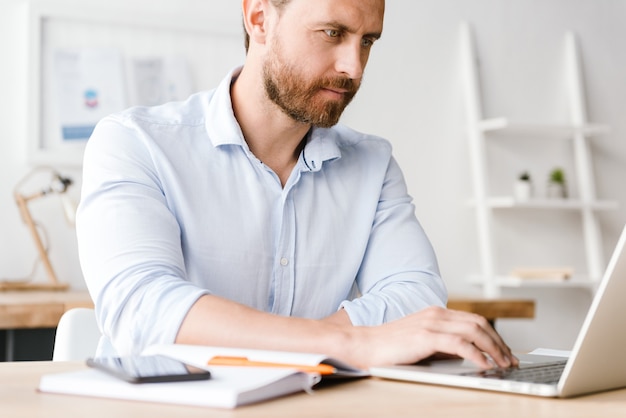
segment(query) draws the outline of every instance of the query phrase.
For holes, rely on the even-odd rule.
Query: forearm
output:
[[[350,357],[351,348],[355,335],[356,328],[352,326],[346,313],[342,310],[323,320],[318,320],[280,316],[261,311],[212,295],[202,296],[191,308],[180,327],[175,343],[223,346],[301,352],[318,352],[355,364]]]
[[[345,311],[340,311],[324,320],[317,320],[279,316],[260,311],[211,295],[202,297],[193,305],[183,322],[176,339],[176,343],[213,345],[285,351],[323,353],[357,367],[366,368],[376,365],[395,364],[410,364],[440,352],[456,355],[469,359],[483,367],[492,366],[482,352],[487,353],[500,366],[505,367],[517,363],[509,349],[484,318],[464,312],[452,311],[438,307],[432,307],[384,325],[372,327],[351,326]]]

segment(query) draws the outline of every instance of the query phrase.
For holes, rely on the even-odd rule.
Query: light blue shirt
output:
[[[152,343],[172,343],[188,310],[201,295],[214,294],[277,315],[322,318],[344,308],[354,325],[375,325],[390,321],[432,305],[444,306],[447,298],[433,249],[415,216],[414,207],[388,141],[338,125],[330,129],[314,128],[284,188],[276,174],[251,153],[233,113],[230,95],[231,79],[239,73],[236,69],[215,90],[195,94],[186,101],[149,108],[134,108],[107,117],[97,125],[85,151],[82,197],[77,216],[77,230],[81,265],[102,331],[120,354],[136,353]]]

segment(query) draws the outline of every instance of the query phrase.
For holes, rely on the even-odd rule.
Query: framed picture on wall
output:
[[[80,166],[85,146],[97,122],[107,115],[135,105],[151,106],[171,101],[184,100],[195,91],[213,88],[230,69],[243,63],[244,55],[240,25],[228,27],[188,7],[179,8],[185,12],[170,13],[160,12],[133,14],[124,9],[123,1],[112,5],[108,2],[80,2],[70,5],[67,1],[51,0],[30,0],[29,5],[30,44],[29,49],[29,81],[28,160],[34,164]]]

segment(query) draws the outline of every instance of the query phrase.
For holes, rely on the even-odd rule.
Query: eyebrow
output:
[[[335,28],[348,33],[356,33],[356,31],[351,29],[346,25],[342,23],[335,21],[329,21],[324,24],[329,25]],[[365,37],[372,38],[376,40],[380,39],[382,34],[381,32],[370,32],[372,33],[367,33],[363,35]]]

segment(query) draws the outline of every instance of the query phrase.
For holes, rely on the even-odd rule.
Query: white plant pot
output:
[[[533,189],[531,181],[518,180],[514,185],[514,196],[515,200],[520,201],[525,201],[529,200],[532,196]]]
[[[550,182],[547,186],[547,198],[562,199],[567,198],[567,190],[564,184]]]

